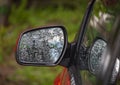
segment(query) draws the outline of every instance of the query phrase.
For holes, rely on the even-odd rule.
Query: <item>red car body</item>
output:
[[[67,68],[64,68],[62,72],[57,76],[54,82],[54,85],[70,85],[70,76],[68,72]]]

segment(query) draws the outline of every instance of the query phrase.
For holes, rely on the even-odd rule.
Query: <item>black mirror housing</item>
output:
[[[21,34],[18,40],[18,42],[16,48],[16,60],[19,64],[23,65],[38,66],[54,66],[59,64],[63,57],[66,51],[68,42],[66,29],[62,26],[48,26],[50,27],[45,27],[32,29],[24,32],[22,33]]]

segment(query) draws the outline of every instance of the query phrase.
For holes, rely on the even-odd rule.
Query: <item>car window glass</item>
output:
[[[94,6],[93,11],[90,18],[89,22],[87,26],[87,28],[83,42],[84,46],[89,48],[92,44],[93,43],[95,38],[98,37],[100,37],[104,39],[105,40],[107,40],[109,36],[110,32],[111,31],[113,26],[114,26],[115,19],[114,15],[113,15],[108,11],[110,10],[108,10],[104,7],[100,1],[96,1],[95,5]],[[85,85],[85,84],[88,85],[96,85],[96,79],[95,75],[94,75],[88,71],[83,71],[81,72],[83,83]]]

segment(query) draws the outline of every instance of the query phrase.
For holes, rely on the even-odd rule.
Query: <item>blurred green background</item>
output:
[[[69,42],[70,42],[73,40],[76,33],[79,28],[82,18],[85,12],[85,10],[89,1],[89,0],[43,0],[0,0],[0,85],[28,85],[26,84],[33,85],[53,85],[53,81],[58,73],[60,73],[63,67],[58,66],[56,67],[33,67],[27,66],[29,67],[18,65],[15,60],[14,53],[15,45],[18,37],[21,32],[27,29],[29,29],[43,26],[54,25],[64,25],[66,28],[68,34]]]

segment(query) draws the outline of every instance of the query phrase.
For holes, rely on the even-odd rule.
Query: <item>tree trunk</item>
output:
[[[8,18],[10,14],[11,2],[11,0],[0,0],[0,26],[8,26],[9,24]]]

